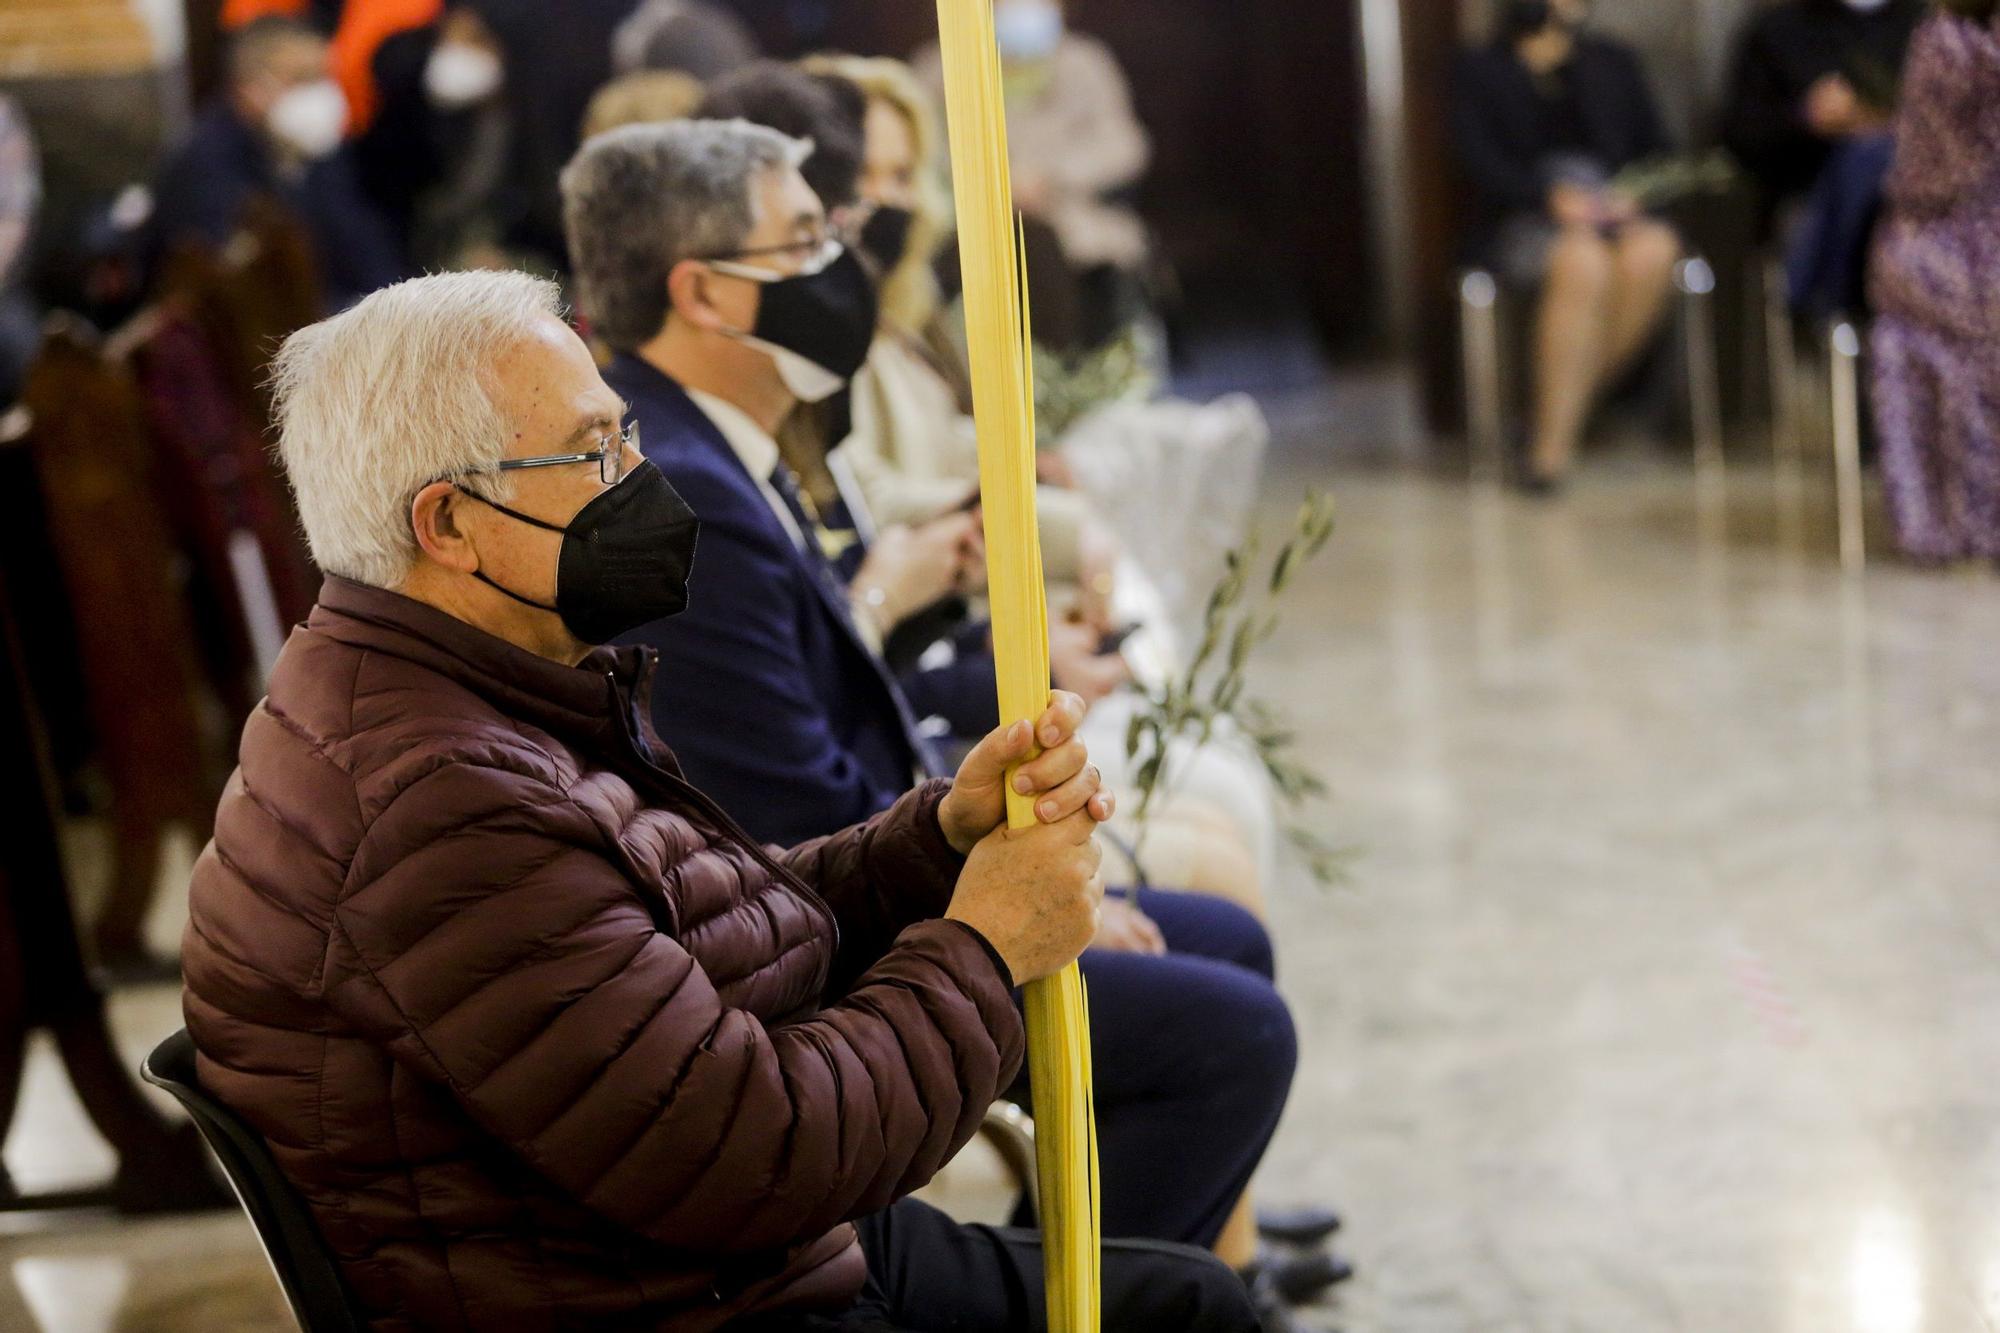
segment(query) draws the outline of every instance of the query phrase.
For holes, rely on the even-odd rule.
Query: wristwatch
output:
[[[886,633],[888,628],[885,611],[888,600],[888,595],[885,589],[879,585],[867,585],[854,588],[855,601],[869,610],[872,619],[882,632]]]

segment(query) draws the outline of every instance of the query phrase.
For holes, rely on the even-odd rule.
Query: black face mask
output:
[[[688,605],[688,582],[699,530],[698,517],[649,460],[584,506],[566,526],[550,524],[468,491],[461,492],[520,522],[562,534],[555,605],[551,606],[528,599],[475,570],[474,577],[524,605],[558,613],[569,632],[582,642],[598,646],[651,621],[676,615]]]
[[[908,209],[886,205],[878,207],[863,228],[860,237],[860,246],[876,264],[884,277],[896,268],[906,256],[915,215]]]
[[[866,270],[850,250],[845,249],[821,271],[764,283],[752,337],[800,355],[841,380],[851,379],[865,361],[874,337],[878,313],[878,294]]]

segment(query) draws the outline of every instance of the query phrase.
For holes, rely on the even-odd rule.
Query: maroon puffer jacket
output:
[[[194,875],[184,956],[185,1010],[205,1084],[270,1139],[378,1329],[711,1329],[744,1312],[848,1305],[865,1276],[849,1220],[921,1186],[968,1138],[1020,1063],[1024,1036],[1001,969],[971,930],[939,919],[962,863],[936,824],[943,784],[926,785],[868,824],[789,851],[765,852],[683,779],[643,718],[648,655],[601,651],[577,669],[554,665],[402,596],[334,579],[283,652]]]

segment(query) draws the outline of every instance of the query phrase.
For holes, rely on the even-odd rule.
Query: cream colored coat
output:
[[[1046,182],[1051,196],[1042,217],[1054,228],[1071,263],[1081,269],[1104,263],[1129,270],[1143,264],[1148,247],[1144,226],[1130,209],[1106,201],[1106,195],[1139,182],[1150,161],[1150,142],[1133,109],[1127,80],[1109,48],[1094,38],[1070,31],[1062,40],[1037,91],[1007,99],[1010,165],[1017,180],[1033,174]],[[919,56],[914,69],[939,106],[943,104],[942,67],[934,47]]]
[[[852,432],[837,452],[854,477],[872,519],[877,525],[916,524],[952,510],[969,500],[978,487],[977,441],[972,419],[960,411],[949,384],[908,341],[896,334],[878,335],[868,360],[852,384]],[[1051,580],[1074,583],[1079,571],[1082,533],[1090,515],[1089,503],[1075,492],[1044,486],[1037,491],[1044,569]]]

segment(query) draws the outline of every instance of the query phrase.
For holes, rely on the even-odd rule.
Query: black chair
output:
[[[169,1092],[182,1104],[218,1160],[249,1218],[303,1333],[365,1333],[365,1324],[306,1206],[283,1176],[264,1139],[241,1118],[201,1089],[197,1080],[194,1045],[184,1028],[166,1039],[146,1059],[139,1070],[146,1081]]]

